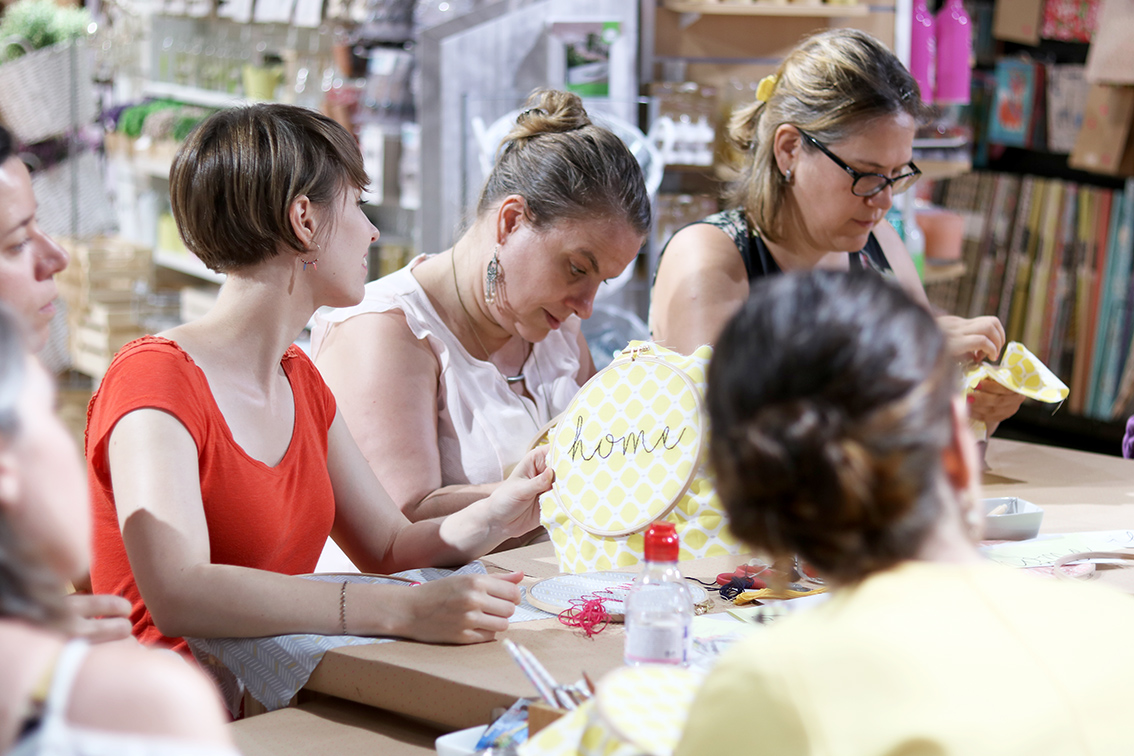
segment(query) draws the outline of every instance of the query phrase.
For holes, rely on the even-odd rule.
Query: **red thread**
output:
[[[571,606],[559,613],[558,617],[561,623],[567,626],[580,628],[588,638],[601,632],[609,624],[610,616],[604,605],[605,598],[597,598],[585,599],[571,599]]]
[[[625,599],[625,594],[632,584],[625,584],[595,591],[580,597],[569,600],[569,607],[558,614],[558,618],[565,626],[581,628],[588,638],[601,632],[610,622],[610,614],[605,607],[604,602],[611,600],[619,601]],[[614,591],[621,591],[623,595],[617,595]]]

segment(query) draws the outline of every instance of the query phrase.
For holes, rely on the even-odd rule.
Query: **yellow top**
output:
[[[744,641],[721,658],[694,703],[677,756],[777,754],[943,756],[1019,756],[1035,754],[1114,754],[1134,752],[1134,727],[1129,714],[1134,679],[1134,599],[1104,587],[1057,582],[990,564],[960,566],[912,561],[836,593],[823,605],[781,621],[767,631]]]

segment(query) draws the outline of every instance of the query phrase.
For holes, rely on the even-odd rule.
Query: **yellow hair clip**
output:
[[[768,102],[772,95],[775,87],[778,81],[778,77],[775,74],[767,76],[760,80],[756,92],[756,99],[761,102]]]

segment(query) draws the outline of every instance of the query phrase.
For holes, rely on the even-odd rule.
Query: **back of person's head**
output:
[[[478,217],[484,216],[509,195],[518,195],[526,201],[528,220],[537,228],[544,229],[563,221],[590,219],[620,219],[643,235],[648,232],[651,221],[651,205],[640,165],[620,138],[607,129],[592,123],[577,95],[557,90],[542,90],[532,94],[514,127],[504,139],[495,164],[482,189],[477,208]]]
[[[877,276],[817,271],[769,277],[754,285],[750,298],[723,331],[710,366],[707,398],[711,421],[710,459],[733,533],[754,547],[777,556],[799,554],[824,574],[841,582],[851,582],[915,556],[942,514],[947,487],[941,456],[953,439],[952,402],[959,388],[959,375],[933,317],[895,285]]]
[[[171,207],[183,241],[211,270],[228,271],[262,262],[278,253],[282,245],[301,253],[308,251],[293,229],[288,213],[294,200],[304,195],[325,212],[327,232],[334,220],[334,204],[348,187],[363,188],[369,183],[355,138],[334,120],[305,108],[279,104],[259,104],[220,111],[198,125],[179,149],[171,167],[170,184]]]
[[[0,618],[16,618],[40,625],[57,625],[63,622],[62,593],[62,579],[43,562],[38,553],[37,544],[30,541],[26,534],[16,532],[9,514],[11,502],[4,499],[11,494],[6,490],[0,490]],[[28,359],[22,327],[15,315],[0,302],[0,454],[4,454],[21,441],[20,405],[24,397],[28,376]]]
[[[906,112],[918,125],[926,119],[930,111],[920,97],[916,80],[890,50],[873,36],[859,30],[840,28],[819,33],[803,41],[787,56],[778,69],[765,102],[758,100],[734,112],[727,135],[742,157],[738,177],[728,190],[729,202],[745,209],[750,219],[768,238],[777,239],[776,221],[783,203],[786,189],[774,157],[773,136],[782,124],[798,127],[825,144],[833,144],[870,127],[873,120]],[[804,149],[815,149],[805,141]]]
[[[13,139],[9,131],[0,124],[0,164],[4,163],[12,156],[14,148]]]

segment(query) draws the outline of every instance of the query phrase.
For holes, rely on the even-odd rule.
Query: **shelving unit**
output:
[[[243,97],[229,93],[203,89],[169,82],[154,81],[150,80],[144,83],[142,88],[144,95],[160,98],[166,98],[192,105],[197,105],[210,108],[223,108],[256,102]]]
[[[211,271],[197,258],[188,253],[179,253],[155,248],[153,256],[154,263],[159,266],[185,274],[212,283],[220,284],[224,282],[226,276]]]
[[[923,278],[923,282],[928,285],[946,282],[960,278],[966,274],[966,266],[960,262],[944,265],[936,265],[927,263],[924,268]]]
[[[235,21],[225,16],[192,17],[159,7],[146,15],[145,34],[139,36],[138,67],[122,71],[114,93],[125,104],[149,97],[212,110],[264,102],[275,81],[274,98],[309,108],[325,107],[329,89],[343,87],[346,95],[358,94],[358,103],[348,114],[355,126],[376,188],[374,203],[363,206],[382,233],[380,242],[371,248],[372,276],[410,255],[419,246],[416,209],[401,207],[403,179],[398,170],[402,149],[402,122],[414,120],[406,60],[392,57],[391,49],[404,56],[415,35],[409,17],[357,24],[325,18],[323,26]],[[123,237],[151,249],[159,287],[212,289],[226,278],[209,270],[195,256],[176,245],[162,225],[168,223],[168,181],[174,146],[166,129],[151,134],[144,128],[136,141],[116,134],[115,150],[107,150],[122,216]],[[361,58],[378,53],[386,55],[378,71]],[[251,72],[280,71],[279,78],[254,78]],[[260,98],[244,96],[244,87],[259,94]],[[350,50],[351,61],[343,59],[343,48]],[[333,114],[345,122],[346,111]],[[345,76],[342,66],[353,67]]]
[[[1098,225],[1096,211],[1106,201],[1113,219],[1112,193],[1125,189],[1124,178],[1089,173],[1069,167],[1066,138],[1059,139],[1060,149],[1051,153],[1050,134],[1026,147],[990,147],[978,176],[962,177],[939,193],[939,201],[976,218],[968,229],[965,258],[968,270],[956,284],[945,283],[940,290],[960,315],[982,314],[993,308],[1002,320],[1010,338],[1021,341],[1071,388],[1072,393],[1063,407],[1028,403],[1001,425],[996,436],[1044,443],[1115,455],[1120,454],[1126,407],[1117,405],[1122,392],[1124,352],[1130,337],[1117,329],[1113,340],[1105,335],[1126,317],[1129,306],[1120,296],[1115,307],[1103,304],[1112,281],[1124,292],[1123,273],[1107,269],[1107,259],[1122,259],[1122,249],[1129,250],[1129,237]],[[1034,43],[993,39],[977,29],[977,68],[992,80],[999,61],[1024,55],[1043,65],[1084,64],[1089,50],[1087,43],[1041,39]],[[1021,13],[1019,6],[997,0],[974,17],[974,26],[983,23],[1007,36],[1008,27],[997,21],[997,12]],[[999,191],[1001,197],[1032,197],[1023,211],[1015,204],[1000,206],[993,201]],[[1026,193],[1004,182],[1030,182],[1032,189]],[[1041,113],[1051,105],[1044,101]]]
[[[802,38],[828,28],[851,27],[867,31],[895,50],[901,46],[901,19],[909,15],[910,0],[875,0],[870,4],[742,2],[696,2],[692,0],[640,0],[641,36],[639,71],[644,93],[659,103],[651,108],[643,130],[648,130],[657,118],[682,112],[680,103],[675,108],[661,99],[684,97],[679,82],[695,82],[716,92],[717,106],[713,119],[718,125],[725,110],[753,97],[755,83],[774,71]],[[671,199],[658,207],[675,208],[671,217],[659,218],[659,228],[679,227],[688,221],[678,209],[710,197],[719,197],[725,175],[713,167],[667,165],[660,192]],[[653,239],[649,250],[651,274],[663,239]],[[689,119],[694,122],[703,114],[691,105]],[[947,167],[932,165],[931,169],[944,171]]]
[[[914,159],[922,173],[923,179],[937,180],[950,178],[970,173],[972,169],[972,164],[970,159],[956,161],[950,160],[920,160]]]
[[[754,3],[748,4],[717,2],[698,2],[687,0],[665,0],[664,7],[670,11],[698,16],[702,14],[712,15],[791,17],[848,18],[867,16],[871,12],[868,6],[856,4],[818,3],[814,4],[802,3]],[[694,23],[697,19],[691,17],[686,25]]]

